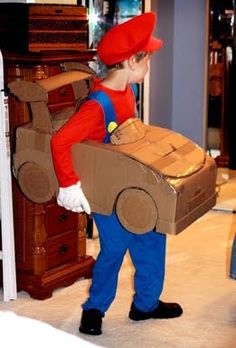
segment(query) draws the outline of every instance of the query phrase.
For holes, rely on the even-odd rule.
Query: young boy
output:
[[[176,303],[165,303],[159,300],[163,287],[165,268],[165,253],[166,235],[152,231],[137,235],[129,232],[122,226],[113,211],[112,216],[107,216],[96,213],[93,215],[99,233],[100,243],[100,251],[93,270],[93,277],[87,301],[82,305],[83,311],[79,330],[83,333],[93,335],[100,335],[102,331],[102,319],[115,297],[118,275],[124,257],[128,249],[135,268],[134,284],[135,292],[129,314],[129,318],[136,321],[152,318],[173,318],[182,315],[182,308]],[[99,43],[97,52],[100,59],[108,67],[108,75],[102,80],[94,79],[93,92],[103,91],[111,102],[115,110],[116,122],[118,126],[129,118],[135,117],[135,98],[131,87],[131,83],[141,83],[148,70],[150,57],[153,52],[159,50],[162,46],[162,40],[152,37],[156,19],[154,12],[150,12],[137,16],[126,22],[114,27],[107,32]],[[104,143],[109,137],[109,124],[107,130],[103,111],[99,103],[93,99],[89,99],[81,105],[79,111],[52,137],[52,151],[55,169],[60,185],[58,199],[58,204],[72,211],[90,213],[90,207],[81,187],[80,180],[74,171],[71,156],[71,148],[73,144],[89,139]]]

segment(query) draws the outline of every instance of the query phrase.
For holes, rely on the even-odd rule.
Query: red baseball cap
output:
[[[112,27],[103,37],[99,43],[97,49],[97,53],[102,62],[107,65],[112,65],[124,61],[129,58],[133,55],[141,51],[147,52],[151,52],[159,50],[163,46],[163,42],[161,39],[153,37],[152,34],[155,27],[156,21],[156,14],[153,12],[148,12],[134,17],[131,19],[121,24]]]

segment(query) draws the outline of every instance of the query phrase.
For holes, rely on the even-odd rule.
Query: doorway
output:
[[[211,155],[215,157],[218,166],[224,167],[228,167],[232,161],[232,151],[231,129],[233,128],[235,108],[233,104],[233,98],[232,94],[234,81],[233,74],[234,76],[233,68],[236,59],[235,48],[235,0],[210,0],[209,53],[209,66],[208,111],[208,128],[207,137],[208,149]]]

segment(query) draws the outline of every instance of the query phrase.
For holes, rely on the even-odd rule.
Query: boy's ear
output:
[[[135,69],[136,61],[135,55],[133,55],[127,60],[128,66],[132,71]]]

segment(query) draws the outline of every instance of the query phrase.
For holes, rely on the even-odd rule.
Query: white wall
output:
[[[151,2],[151,9],[158,13],[158,22],[155,34],[164,40],[164,48],[152,58],[150,78],[150,124],[158,125],[172,129],[186,136],[205,148],[206,131],[207,97],[206,85],[207,77],[208,55],[208,1],[202,0],[166,0],[164,1],[158,0]]]

